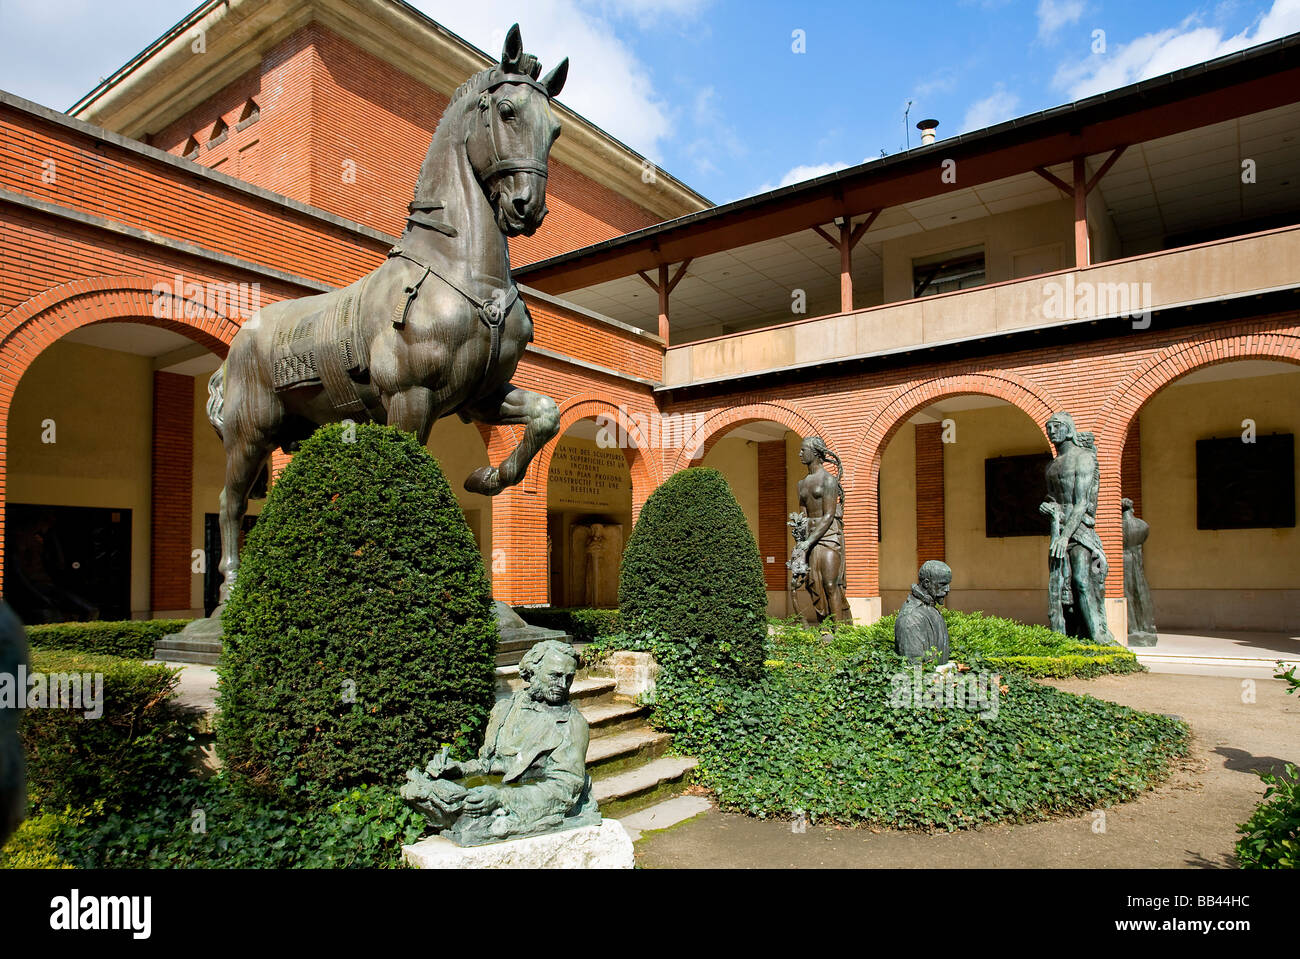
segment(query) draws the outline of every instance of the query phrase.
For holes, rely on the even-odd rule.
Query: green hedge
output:
[[[619,633],[622,628],[619,610],[583,607],[516,607],[515,611],[528,623],[543,628],[565,631],[575,643],[589,643],[601,637]]]
[[[387,426],[323,426],[304,444],[278,479],[245,544],[239,575],[223,617],[224,637],[216,726],[219,749],[230,770],[286,798],[304,790],[400,783],[407,769],[424,764],[445,743],[464,755],[478,747],[494,698],[494,664],[497,630],[480,551],[439,465],[411,434]]]
[[[223,775],[206,780],[189,779],[172,783],[168,793],[149,804],[111,814],[99,806],[39,814],[26,821],[0,853],[0,868],[225,868],[395,868],[401,866],[400,846],[417,840],[424,830],[424,818],[387,787],[374,786],[317,795],[312,802],[278,803],[261,794],[252,794]]]
[[[86,653],[152,660],[157,641],[181,630],[192,620],[186,619],[74,622],[26,626],[30,643],[34,648],[74,650]]]
[[[1122,647],[1094,645],[1055,632],[1044,626],[1027,624],[978,612],[964,613],[944,608],[942,613],[949,630],[953,658],[959,660],[980,655],[995,667],[1027,676],[1047,678],[1091,678],[1105,674],[1120,674],[1145,671],[1134,652]],[[891,614],[867,626],[837,626],[831,643],[840,653],[848,654],[867,647],[892,651],[894,644],[893,632],[896,614]],[[775,625],[778,631],[797,635],[803,628],[798,622],[784,621]]]
[[[197,716],[169,702],[180,670],[130,659],[65,651],[33,651],[32,670],[44,674],[88,674],[102,678],[101,717],[88,717],[85,701],[82,709],[45,707],[24,709],[19,728],[26,756],[29,797],[35,809],[47,811],[90,806],[99,799],[107,810],[126,808],[156,799],[160,784],[176,783],[187,774],[193,753]]]
[[[621,621],[629,633],[665,639],[665,667],[704,678],[718,674],[754,679],[761,675],[767,629],[765,580],[757,546],[741,509],[723,475],[716,470],[696,467],[676,473],[653,491],[642,508],[623,555],[619,588]]]

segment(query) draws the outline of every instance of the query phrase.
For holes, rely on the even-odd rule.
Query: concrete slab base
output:
[[[619,820],[603,819],[601,824],[475,847],[461,847],[442,837],[430,837],[412,845],[403,846],[403,860],[409,867],[423,869],[513,868],[526,869],[560,868],[629,869],[634,867],[633,842]]]

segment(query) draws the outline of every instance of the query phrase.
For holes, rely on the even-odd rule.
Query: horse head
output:
[[[508,236],[533,235],[546,214],[545,195],[549,151],[560,131],[560,124],[550,107],[550,100],[560,93],[568,73],[567,57],[539,81],[540,64],[536,57],[525,53],[517,23],[508,32],[499,64],[488,73],[469,123],[465,141],[468,158],[491,205],[498,228]]]

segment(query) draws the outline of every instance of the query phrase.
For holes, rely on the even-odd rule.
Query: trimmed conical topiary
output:
[[[662,639],[692,668],[744,678],[758,677],[762,673],[767,625],[765,581],[757,547],[742,510],[722,473],[712,469],[692,468],[673,475],[651,494],[641,511],[624,553],[620,577],[620,616],[628,631]]]
[[[323,426],[302,447],[278,479],[244,547],[238,578],[223,617],[224,631],[219,690],[218,745],[226,765],[243,778],[289,793],[311,787],[396,782],[447,743],[463,755],[478,745],[494,699],[495,618],[479,550],[439,465],[411,434],[387,426]]]

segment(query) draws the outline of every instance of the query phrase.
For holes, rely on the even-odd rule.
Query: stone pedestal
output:
[[[618,651],[610,654],[607,662],[616,683],[614,694],[635,699],[646,695],[646,701],[652,700],[660,667],[649,652]]]
[[[1157,644],[1157,636],[1155,633],[1143,632],[1133,632],[1128,634],[1127,639],[1127,645],[1131,648],[1144,648],[1155,647]]]
[[[210,617],[192,620],[181,632],[168,635],[156,643],[154,658],[162,661],[214,665],[218,662],[222,647],[222,626],[219,607]]]
[[[498,629],[499,637],[495,662],[497,667],[517,665],[532,646],[544,640],[550,639],[564,641],[569,641],[567,634],[561,630],[547,629],[528,624],[509,606],[499,600],[494,600],[494,613]]]
[[[881,596],[859,597],[849,596],[848,601],[849,607],[854,623],[858,625],[870,625],[883,617],[882,606],[882,600]]]
[[[1127,600],[1123,598],[1105,598],[1104,605],[1106,620],[1112,636],[1118,644],[1123,642],[1122,637],[1128,636],[1128,623]]]
[[[634,866],[633,843],[618,819],[603,819],[600,824],[537,836],[472,847],[461,847],[442,837],[430,837],[412,845],[403,846],[403,860],[409,867],[422,869],[515,868],[529,869],[552,868],[630,869]]]

